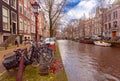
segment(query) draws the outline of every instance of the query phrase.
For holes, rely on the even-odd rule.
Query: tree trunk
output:
[[[53,31],[54,30],[50,29],[50,37],[53,37]]]
[[[51,24],[50,25],[50,37],[53,37],[53,28]]]

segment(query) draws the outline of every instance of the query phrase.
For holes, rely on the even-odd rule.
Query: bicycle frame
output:
[[[29,51],[31,54],[30,60],[35,59],[36,60],[38,64],[46,66],[50,66],[52,64],[54,56],[54,54],[53,50],[49,48],[45,45],[43,44],[44,45],[33,44],[32,45]],[[51,51],[51,52],[50,53],[50,51]],[[44,61],[43,62],[43,60],[44,60]]]

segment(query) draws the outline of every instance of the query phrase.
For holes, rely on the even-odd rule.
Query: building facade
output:
[[[0,19],[0,40],[1,38],[0,43],[1,44],[2,43],[12,35],[17,35],[18,33],[18,0],[0,0],[0,16],[1,14]]]
[[[109,9],[105,12],[104,17],[105,18],[104,21],[104,36],[107,37],[112,38],[110,39],[115,39],[120,37],[120,5],[113,5],[112,7],[108,8]]]
[[[33,6],[32,8],[30,0],[19,0],[19,8],[18,6],[19,10],[18,8],[19,12],[19,31],[18,29],[19,33],[19,41],[21,44],[23,40],[30,39],[34,39],[35,37],[35,17],[33,11]]]
[[[28,39],[35,40],[36,27],[36,23],[35,18],[34,10],[31,4],[35,2],[37,0],[0,0],[0,16],[1,14],[0,19],[0,44],[2,44],[4,43],[5,46],[5,41],[9,42],[8,45],[16,40],[18,41],[18,43],[22,44],[24,39],[25,40]],[[46,20],[43,12],[39,12],[38,17],[38,22],[37,20],[38,24],[37,23],[38,30],[37,28],[38,32],[38,41],[42,35],[43,36],[45,32],[43,32],[47,30],[45,29],[48,29],[46,25]]]
[[[31,40],[35,40],[36,26],[35,16],[33,7],[30,5],[32,4],[36,1],[34,0],[19,0],[19,34],[20,38],[19,36],[20,43],[22,43],[22,40],[31,39]],[[42,38],[40,37],[44,37],[44,35],[46,28],[45,30],[46,26],[46,21],[44,13],[41,11],[43,10],[41,10],[38,15],[38,17],[37,24],[38,22],[37,26],[38,30],[37,28],[38,32],[38,41]]]

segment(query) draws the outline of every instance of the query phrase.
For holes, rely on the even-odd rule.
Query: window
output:
[[[11,31],[10,30],[10,26],[9,23],[10,25],[9,20],[9,9],[8,9],[4,7],[2,7],[2,11],[3,23],[3,30]]]
[[[28,18],[31,18],[31,15],[29,10],[26,12],[28,12],[27,15]]]
[[[105,22],[107,22],[107,16],[105,14]]]
[[[16,9],[16,0],[10,0],[11,2],[11,6]]]
[[[113,27],[116,28],[117,26],[117,21],[114,21],[113,23]]]
[[[23,31],[23,21],[20,17],[19,26],[19,30],[22,31]]]
[[[111,29],[111,23],[109,23],[109,29]]]
[[[117,11],[113,12],[113,19],[116,19],[117,17]]]
[[[17,14],[16,13],[12,11],[11,14],[12,21],[15,21],[16,23],[17,19]]]
[[[9,0],[2,0],[5,2],[8,4],[9,4]]]
[[[105,24],[105,30],[107,30],[107,24]]]
[[[27,7],[27,0],[24,0],[24,6]]]
[[[19,5],[19,13],[23,13],[23,6],[21,5]]]
[[[26,8],[24,8],[24,14],[26,17],[27,13]]]
[[[28,31],[27,33],[31,34],[30,33],[30,23],[28,21],[28,29],[27,27]]]
[[[7,36],[3,36],[3,41],[7,40],[9,37]]]
[[[117,16],[117,11],[115,11],[115,16],[117,19],[118,14]]]
[[[28,7],[31,7],[31,4],[28,0]]]
[[[31,13],[31,20],[34,21],[35,21],[35,17],[33,13]]]
[[[27,33],[27,23],[28,22],[24,21],[24,32]]]
[[[32,25],[31,29],[31,33],[35,33],[35,25]]]
[[[111,18],[111,14],[108,15],[108,19],[110,22]]]

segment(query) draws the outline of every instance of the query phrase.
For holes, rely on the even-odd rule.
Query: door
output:
[[[12,22],[12,34],[17,34],[17,32],[16,23]]]
[[[112,38],[115,39],[116,39],[116,31],[113,31],[112,34]]]
[[[20,36],[20,44],[22,44],[23,40],[23,38],[24,37]]]

